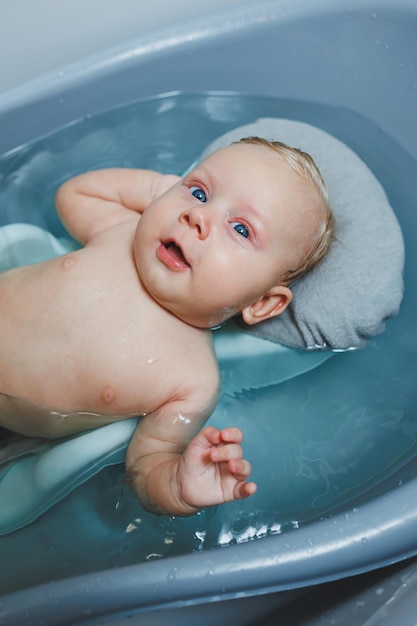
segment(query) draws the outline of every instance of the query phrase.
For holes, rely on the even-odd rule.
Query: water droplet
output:
[[[368,543],[368,539],[365,537],[364,536],[361,540],[361,542],[364,546],[365,545]]]
[[[191,419],[187,417],[182,415],[183,414],[178,414],[178,415],[174,420],[174,424],[181,423],[187,425],[191,423]]]
[[[175,567],[173,568],[172,568],[168,574],[167,579],[169,582],[173,582],[176,580],[176,576],[179,568]]]
[[[129,533],[137,529],[137,526],[135,524],[131,523],[129,523],[125,530],[125,533]]]
[[[201,531],[195,531],[194,535],[197,540],[202,543],[205,541],[207,532],[208,531],[205,530]]]
[[[272,523],[269,528],[269,534],[273,535],[282,533],[282,526],[280,523],[276,522],[274,523]]]
[[[371,17],[372,20],[375,20],[376,19],[377,15],[376,13],[372,13],[370,17]]]

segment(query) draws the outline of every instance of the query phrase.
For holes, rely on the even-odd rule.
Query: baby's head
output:
[[[215,326],[240,313],[246,323],[253,324],[282,313],[292,299],[290,284],[313,267],[326,253],[332,237],[333,219],[328,203],[326,189],[318,169],[309,155],[281,143],[250,137],[221,149],[210,155],[164,194],[152,202],[139,221],[134,249],[136,263],[141,280],[152,297],[168,310],[187,323],[204,328]]]
[[[303,225],[306,237],[305,241],[306,247],[297,265],[287,270],[281,278],[284,283],[289,285],[312,269],[316,265],[326,256],[334,235],[334,218],[329,203],[327,189],[319,169],[310,154],[281,142],[268,140],[254,136],[241,139],[238,143],[242,143],[263,146],[268,149],[275,151],[300,178],[300,182],[305,188],[307,193],[304,211],[300,211],[300,218],[304,221]]]

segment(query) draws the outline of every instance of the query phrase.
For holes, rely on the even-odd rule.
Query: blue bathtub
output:
[[[343,109],[352,113],[352,128],[345,128],[345,139],[354,134],[356,120],[369,119],[381,135],[395,142],[409,170],[402,186],[404,214],[398,216],[405,229],[409,252],[414,235],[416,195],[411,182],[412,164],[417,162],[417,6],[415,0],[336,0],[277,0],[244,4],[229,11],[187,21],[182,26],[155,32],[65,67],[63,72],[49,75],[0,95],[0,155],[81,119],[88,119],[108,110],[168,92],[248,93],[255,97]],[[0,625],[129,624],[271,624],[406,625],[415,623],[417,576],[417,443],[412,436],[406,453],[396,465],[388,456],[386,472],[356,494],[303,524],[238,543],[120,566],[103,557],[103,567],[90,572],[74,567],[71,576],[41,581],[25,576],[26,562],[21,561],[22,588],[6,589],[0,599]],[[405,277],[409,316],[417,312],[415,276],[412,254],[408,253]],[[410,393],[404,401],[404,410],[415,411],[417,392],[413,390],[414,362],[411,354],[409,363],[398,364],[410,376]],[[378,174],[388,179],[388,194],[396,185],[390,174],[393,156],[378,157]],[[399,318],[392,341],[413,342],[412,332],[403,336],[398,329]],[[1,569],[7,573],[9,553],[1,548],[0,540]],[[41,528],[37,539],[48,544]],[[85,497],[89,497],[101,483],[95,483]],[[31,543],[27,543],[27,559],[31,559]],[[42,549],[33,558],[42,559]]]

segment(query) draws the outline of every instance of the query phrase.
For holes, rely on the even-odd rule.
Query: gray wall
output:
[[[141,0],[72,0],[2,0],[1,7],[0,32],[0,93],[51,72],[59,72],[63,66],[77,61],[88,55],[100,53],[103,49],[119,45],[128,40],[156,31],[178,25],[184,21],[235,6],[253,4],[256,0],[177,0],[153,0],[149,2]]]

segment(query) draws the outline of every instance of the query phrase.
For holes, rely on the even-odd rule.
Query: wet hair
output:
[[[309,271],[325,257],[329,249],[334,236],[335,223],[329,202],[327,189],[317,165],[309,154],[279,141],[271,141],[255,136],[249,136],[234,143],[243,143],[262,146],[272,150],[279,154],[282,158],[316,193],[324,213],[324,218],[318,235],[309,251],[302,259],[298,266],[287,271],[282,278],[282,282],[288,285],[296,280]]]

